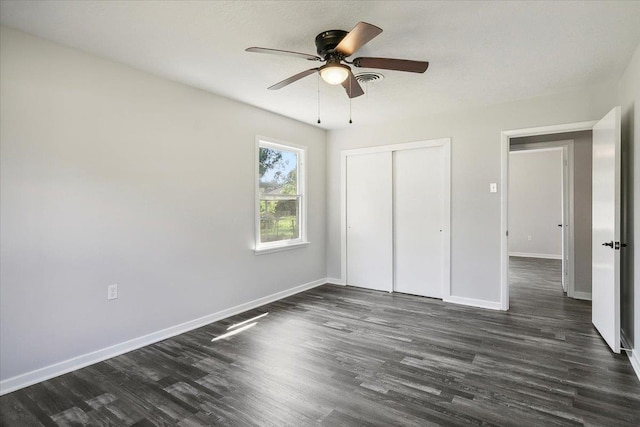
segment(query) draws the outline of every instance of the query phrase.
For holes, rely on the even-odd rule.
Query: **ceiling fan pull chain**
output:
[[[353,81],[352,77],[349,81],[349,120],[349,124],[352,124],[352,100],[351,96],[352,92],[352,79]]]
[[[320,75],[321,74],[317,73],[318,77],[317,78],[318,89],[317,87],[318,106],[318,116],[317,123],[319,124],[321,123],[320,116]]]

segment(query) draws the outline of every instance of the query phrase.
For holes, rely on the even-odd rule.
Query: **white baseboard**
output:
[[[499,302],[490,301],[474,299],[455,296],[450,296],[442,298],[444,302],[452,303],[470,306],[489,309],[496,310],[503,310],[501,303]]]
[[[333,278],[327,277],[329,278],[326,278],[327,283],[339,285],[346,286],[346,283],[339,278]]]
[[[556,259],[561,260],[563,255],[547,254],[534,253],[516,252],[509,252],[509,256],[518,257],[536,258],[549,259]]]
[[[85,354],[0,381],[0,396],[17,390],[67,373],[114,357],[175,336],[209,324],[244,312],[287,297],[327,283],[332,279],[323,278],[279,292],[227,309],[186,322],[105,348]]]
[[[574,291],[573,294],[573,298],[582,300],[586,300],[590,301],[592,300],[592,296],[591,292],[586,292]]]

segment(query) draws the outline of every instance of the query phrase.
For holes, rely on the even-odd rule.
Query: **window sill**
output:
[[[254,249],[254,255],[263,255],[271,253],[279,252],[284,251],[300,248],[308,246],[310,243],[308,240],[303,242],[299,242],[278,246],[259,248],[261,249]]]

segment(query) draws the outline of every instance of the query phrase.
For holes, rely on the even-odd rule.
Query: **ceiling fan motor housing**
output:
[[[316,36],[315,41],[316,46],[318,55],[326,59],[330,55],[334,53],[336,47],[340,42],[348,33],[347,31],[339,30],[329,30],[321,33]]]

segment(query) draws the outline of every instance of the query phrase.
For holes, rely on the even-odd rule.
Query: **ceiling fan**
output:
[[[350,99],[364,94],[364,92],[348,64],[361,68],[383,69],[419,73],[423,73],[427,70],[429,63],[424,61],[419,61],[400,59],[369,57],[362,57],[356,58],[351,61],[346,59],[382,32],[381,28],[365,22],[359,22],[351,31],[335,30],[324,31],[316,36],[315,43],[319,56],[291,51],[257,47],[250,47],[245,50],[251,52],[291,56],[306,59],[310,61],[326,62],[322,66],[310,69],[294,75],[268,88],[272,90],[280,89],[311,74],[318,72],[324,81],[333,85],[341,84],[345,89]]]

